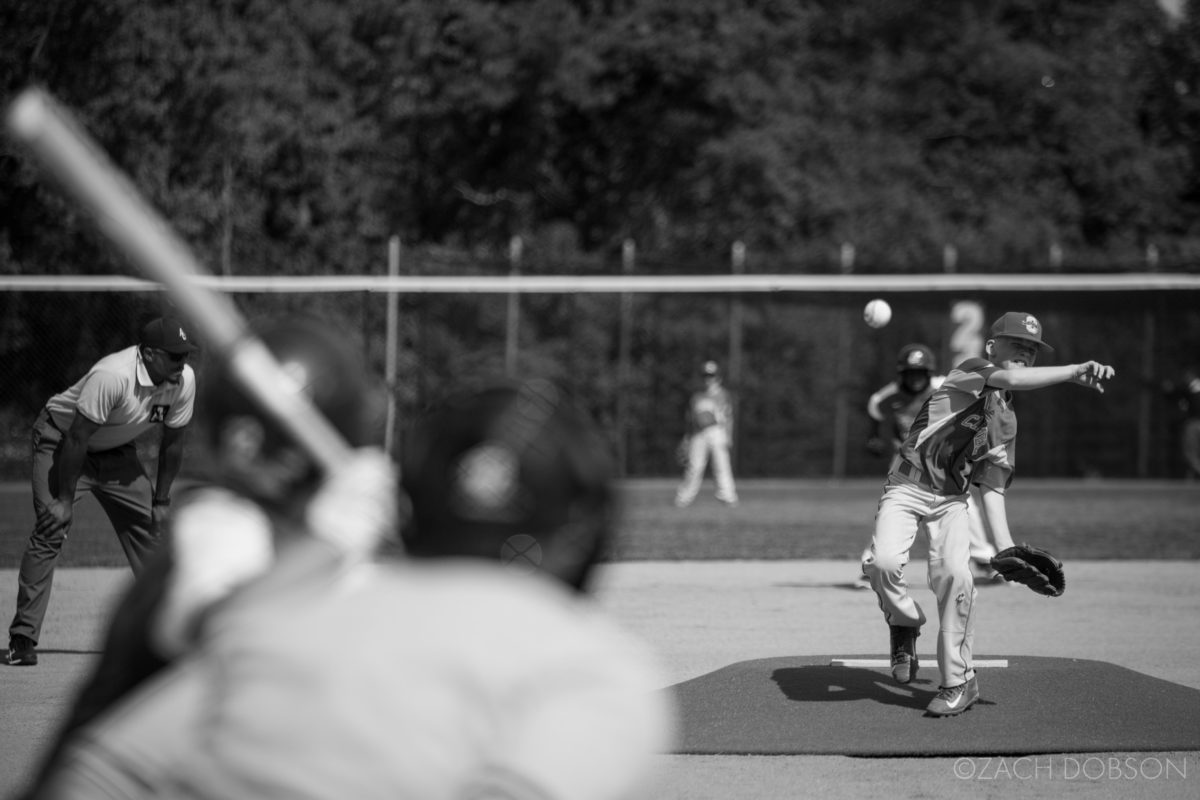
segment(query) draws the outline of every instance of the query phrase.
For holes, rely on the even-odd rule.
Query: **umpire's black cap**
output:
[[[157,348],[173,354],[189,354],[199,350],[198,346],[183,323],[177,319],[170,317],[158,317],[147,322],[139,332],[139,341],[141,345]]]

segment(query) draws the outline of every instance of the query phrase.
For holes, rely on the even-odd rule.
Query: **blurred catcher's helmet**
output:
[[[522,383],[496,385],[457,396],[442,404],[417,423],[405,443],[401,458],[402,484],[412,503],[412,519],[403,534],[407,550],[413,557],[466,557],[500,561],[517,570],[545,573],[577,589],[584,589],[592,568],[609,543],[614,512],[613,467],[608,448],[589,418],[554,384],[540,379]]]
[[[920,344],[910,344],[901,348],[897,357],[897,372],[914,371],[921,371],[932,372],[936,370],[936,362],[932,349]]]
[[[280,389],[302,393],[352,447],[380,443],[383,399],[379,386],[371,381],[361,355],[348,341],[332,332],[335,328],[327,321],[300,316],[255,322],[250,331],[266,345],[291,383]],[[288,502],[300,490],[306,490],[320,478],[319,469],[284,430],[257,406],[234,378],[227,360],[212,364],[201,378],[198,405],[208,440],[226,478],[240,490],[262,501]]]

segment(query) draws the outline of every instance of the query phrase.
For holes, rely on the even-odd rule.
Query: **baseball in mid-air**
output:
[[[888,302],[882,299],[877,298],[869,301],[865,306],[863,310],[863,318],[867,325],[876,329],[881,328],[888,324],[892,316],[892,311]]]

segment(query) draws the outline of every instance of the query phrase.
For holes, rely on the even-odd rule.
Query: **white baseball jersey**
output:
[[[454,800],[477,798],[609,800],[647,796],[655,755],[669,748],[674,732],[674,709],[655,664],[642,645],[617,629],[582,599],[541,577],[513,574],[493,563],[462,561],[367,564],[339,577],[323,573],[269,593],[250,589],[212,612],[201,649],[148,683],[80,736],[51,785],[53,797],[262,797]]]
[[[186,426],[192,419],[196,388],[194,372],[190,365],[185,365],[178,383],[167,381],[155,386],[147,372],[138,346],[132,346],[102,358],[93,365],[86,374],[68,389],[51,397],[46,405],[55,426],[64,433],[70,426],[76,412],[101,426],[88,441],[88,452],[110,450],[132,441],[159,424],[174,428]]]
[[[193,647],[201,617],[214,605],[224,600],[238,588],[266,571],[274,560],[274,535],[271,521],[258,505],[236,493],[217,487],[207,487],[199,490],[177,509],[171,521],[169,532],[173,564],[162,602],[150,622],[148,637],[158,654],[169,659],[181,656]]]
[[[704,430],[714,425],[728,427],[732,420],[732,404],[728,393],[723,387],[716,386],[693,393],[689,400],[688,419],[691,430],[695,432]]]

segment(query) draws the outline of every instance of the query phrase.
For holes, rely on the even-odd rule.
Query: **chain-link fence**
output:
[[[362,345],[371,369],[383,379],[386,353],[394,352],[396,381],[390,388],[399,437],[425,404],[456,385],[499,374],[548,375],[569,384],[607,430],[627,476],[675,475],[673,453],[683,431],[683,408],[704,359],[718,360],[737,401],[734,462],[739,477],[848,477],[881,475],[887,465],[866,452],[866,397],[895,375],[895,354],[907,342],[931,345],[943,372],[984,325],[1005,310],[1025,310],[1040,317],[1056,352],[1045,364],[1095,359],[1114,364],[1118,375],[1103,396],[1069,385],[1019,395],[1019,474],[1070,477],[1180,477],[1184,472],[1177,442],[1180,420],[1161,383],[1200,361],[1200,305],[1194,292],[1142,292],[991,292],[959,297],[942,293],[890,295],[895,319],[879,331],[861,322],[862,293],[564,294],[410,294],[399,297],[398,336],[391,351],[387,342],[387,294],[380,292],[238,293],[234,301],[249,317],[297,312],[318,316]],[[155,291],[1,291],[3,382],[0,392],[0,478],[24,479],[29,459],[29,426],[48,397],[78,379],[98,357],[133,344],[141,321],[169,308],[165,295]],[[193,363],[202,382],[211,354],[203,351]]]

